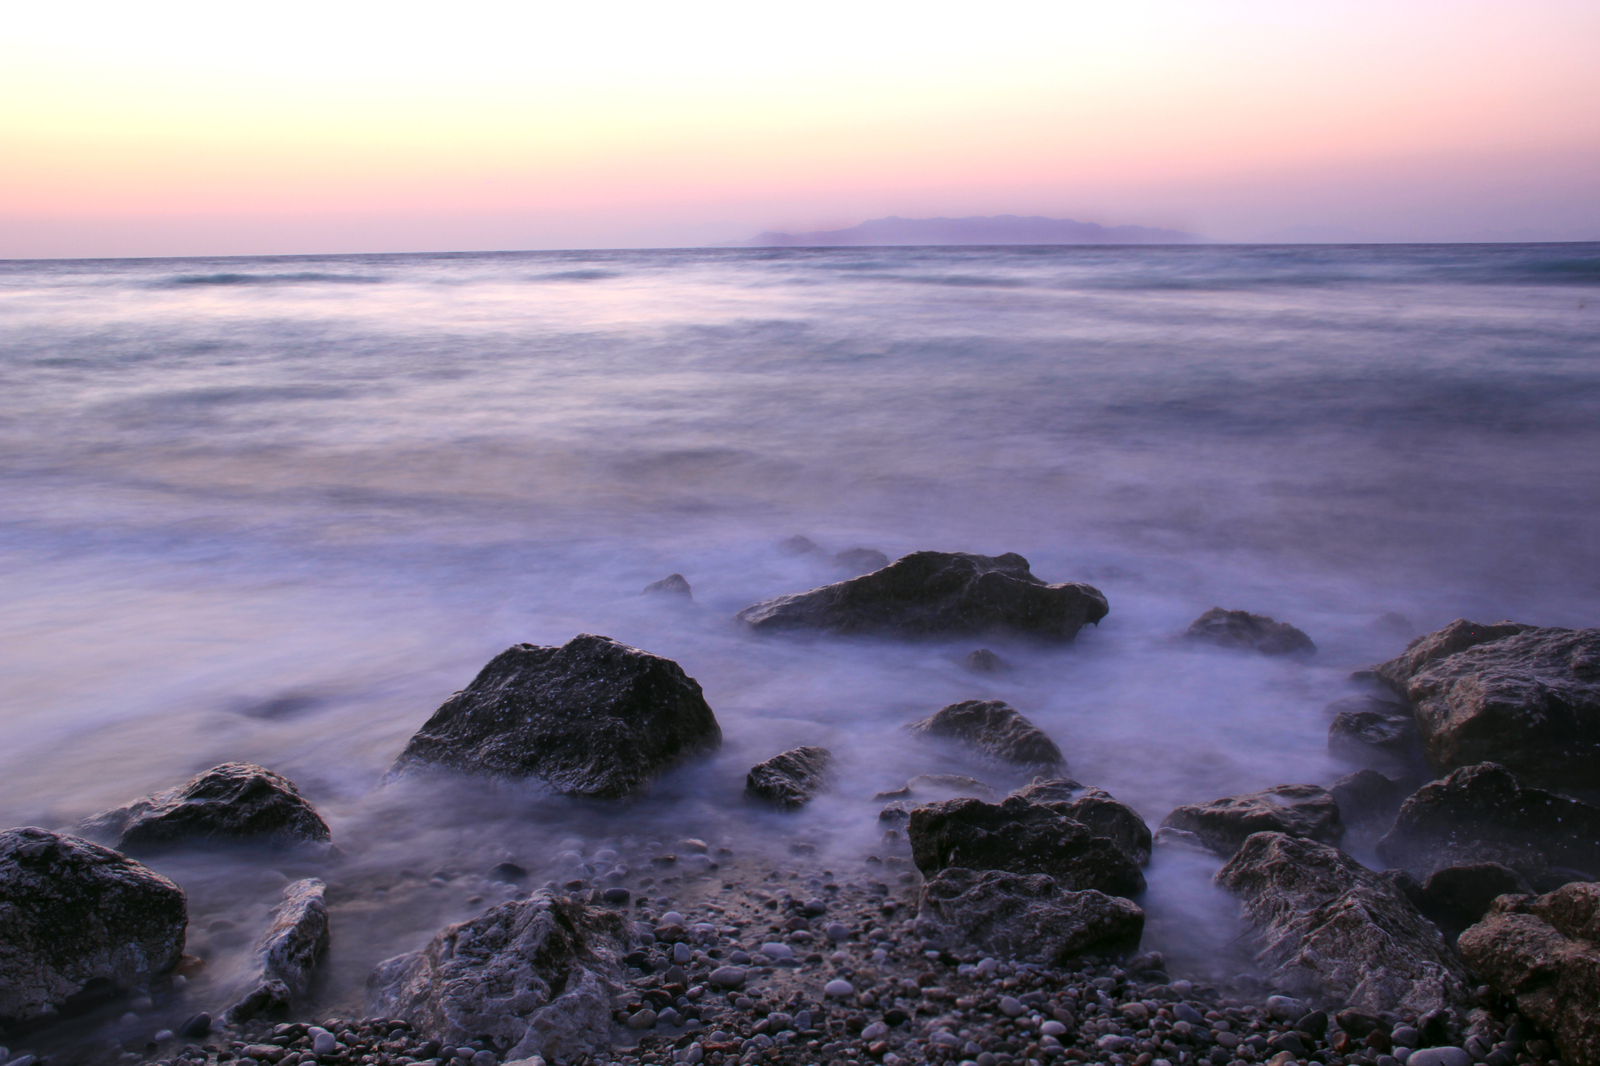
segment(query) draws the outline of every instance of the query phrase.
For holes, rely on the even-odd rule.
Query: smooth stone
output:
[[[661,916],[660,925],[675,925],[682,926],[686,923],[682,913],[675,911],[668,911]]]
[[[715,969],[710,975],[709,979],[712,984],[720,988],[731,989],[739,989],[745,984],[747,977],[747,970],[737,966],[723,966]]]
[[[841,979],[836,979],[828,982],[824,987],[824,994],[829,997],[838,998],[852,996],[854,992],[853,985],[848,981]]]
[[[330,1032],[324,1030],[313,1036],[313,1051],[319,1056],[332,1054],[337,1042],[335,1036]]]
[[[1472,1066],[1471,1057],[1465,1049],[1452,1046],[1443,1046],[1414,1051],[1407,1060],[1407,1066]]]
[[[847,940],[850,936],[850,932],[849,928],[841,923],[834,922],[827,925],[825,929],[825,933],[830,940],[837,942]]]
[[[687,943],[679,942],[673,946],[673,962],[679,965],[686,965],[691,961],[692,955],[692,950]]]
[[[1172,1009],[1175,1019],[1180,1021],[1184,1021],[1197,1026],[1206,1026],[1207,1022],[1203,1014],[1188,1004],[1179,1001]]]
[[[658,1019],[657,1011],[646,1007],[628,1017],[626,1024],[630,1029],[641,1030],[654,1028]]]
[[[1018,1017],[1024,1012],[1025,1008],[1019,1000],[1011,996],[1002,996],[999,1000],[999,1009],[1008,1017]]]
[[[761,953],[773,959],[787,960],[794,958],[794,952],[788,945],[774,942],[769,942],[762,945],[760,949]]]
[[[1041,1033],[1048,1036],[1061,1037],[1065,1035],[1067,1031],[1066,1026],[1059,1021],[1051,1020],[1042,1024],[1040,1028]]]
[[[1420,1034],[1418,1030],[1411,1026],[1402,1025],[1395,1028],[1391,1034],[1392,1043],[1397,1046],[1402,1047],[1416,1048],[1420,1042]]]

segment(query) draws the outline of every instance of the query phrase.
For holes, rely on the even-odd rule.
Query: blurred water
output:
[[[791,838],[816,843],[842,875],[879,846],[872,793],[924,771],[973,772],[999,787],[1017,783],[952,753],[905,744],[899,727],[959,698],[1003,697],[1057,738],[1076,778],[1108,789],[1156,822],[1173,806],[1281,782],[1330,781],[1349,769],[1327,757],[1325,703],[1349,692],[1346,676],[1454,617],[1594,625],[1600,484],[1600,245],[1379,247],[736,250],[0,263],[0,676],[5,684],[0,813],[6,824],[61,826],[230,758],[257,761],[291,776],[326,814],[341,848],[330,1003],[350,1002],[370,965],[474,910],[455,889],[402,891],[401,869],[481,872],[506,857],[554,878],[571,871],[561,840],[582,854],[696,835],[780,862]],[[645,805],[596,808],[482,783],[378,784],[410,733],[493,654],[512,642],[558,643],[588,630],[677,659],[703,686],[728,738],[720,755],[669,774]],[[1112,614],[1067,650],[993,645],[1015,670],[978,678],[955,663],[975,645],[751,638],[729,619],[750,602],[838,579],[829,554],[853,547],[1022,552],[1046,580],[1087,580],[1108,594]],[[1199,967],[1233,932],[1206,881],[1214,863],[1166,854],[1151,871],[1151,939]],[[793,817],[763,814],[737,802],[749,765],[798,743],[824,743],[844,760],[846,788]],[[1169,639],[1211,605],[1262,612],[1305,628],[1321,651],[1307,663],[1185,649]],[[233,958],[203,930],[217,915],[261,915],[281,881],[226,855],[156,862],[186,886],[217,973]],[[639,596],[643,585],[676,570],[694,585],[688,607]],[[826,550],[792,557],[776,545],[797,532]]]

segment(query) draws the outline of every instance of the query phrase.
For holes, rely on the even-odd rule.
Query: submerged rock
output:
[[[1366,769],[1341,777],[1328,790],[1335,801],[1346,830],[1360,826],[1368,838],[1388,828],[1404,797],[1400,784],[1371,769]]]
[[[1052,770],[1064,767],[1065,759],[1056,744],[1030,721],[1001,700],[970,700],[947,706],[931,716],[905,727],[913,734],[956,740],[1001,763]]]
[[[784,809],[796,809],[808,802],[826,785],[833,756],[826,748],[811,746],[797,748],[784,752],[753,767],[746,777],[746,795]]]
[[[1065,891],[1049,876],[948,868],[927,882],[922,888],[916,930],[919,935],[953,950],[972,948],[994,956],[1059,964],[1086,953],[1113,953],[1136,948],[1143,929],[1144,912],[1133,902],[1095,890]]]
[[[617,798],[639,790],[664,768],[688,756],[721,746],[721,730],[698,685],[674,662],[601,636],[581,634],[560,647],[517,644],[492,659],[467,688],[447,700],[411,739],[391,773],[432,765],[459,772],[545,780],[557,791],[572,795]]]
[[[1327,790],[1311,784],[1279,785],[1259,792],[1223,798],[1204,804],[1188,805],[1177,808],[1160,824],[1163,833],[1174,831],[1187,835],[1192,841],[1225,858],[1233,855],[1250,835],[1261,832],[1277,832],[1317,840],[1337,847],[1343,838],[1344,828],[1338,804]]]
[[[834,567],[854,575],[866,574],[881,569],[889,564],[890,560],[886,554],[874,549],[854,548],[839,552],[832,559]]]
[[[0,832],[0,1021],[29,1022],[63,1008],[71,998],[93,988],[129,991],[174,968],[183,951],[187,921],[186,895],[176,884],[117,852],[82,839],[30,827]]]
[[[1326,709],[1334,714],[1328,730],[1328,748],[1330,753],[1364,766],[1386,768],[1402,767],[1412,762],[1420,752],[1420,739],[1413,713],[1409,707],[1373,696],[1356,696],[1336,701]]]
[[[270,927],[256,945],[254,959],[255,972],[246,991],[226,1012],[227,1021],[235,1024],[255,1018],[285,1013],[309,991],[317,966],[325,954],[329,943],[329,922],[324,883],[320,879],[308,878],[290,884],[284,891],[282,900],[273,913]]]
[[[1011,667],[993,651],[986,648],[979,648],[971,652],[961,660],[961,664],[970,672],[978,674],[993,674],[1006,672]]]
[[[1090,829],[1092,834],[1113,841],[1139,866],[1147,866],[1152,856],[1152,834],[1148,826],[1135,810],[1103,790],[1082,785],[1070,779],[1059,778],[1048,780],[1037,780],[1010,794],[1035,803],[1067,804],[1062,813]]]
[[[1108,613],[1105,596],[1091,586],[1072,583],[1049,585],[1033,575],[1025,558],[1012,552],[998,557],[924,551],[911,553],[874,572],[803,593],[781,597],[746,608],[735,617],[757,630],[815,629],[847,634],[876,634],[903,637],[977,635],[993,631],[1022,633],[1058,641],[1070,641],[1084,624],[1096,623]]]
[[[1183,634],[1186,639],[1228,648],[1251,650],[1268,655],[1315,652],[1315,645],[1307,635],[1292,625],[1278,622],[1269,617],[1238,610],[1230,610],[1214,607],[1198,617]]]
[[[924,774],[911,778],[901,789],[874,794],[874,800],[893,799],[913,799],[921,803],[964,797],[970,797],[992,802],[997,801],[998,795],[993,788],[981,781],[965,775],[945,774]]]
[[[648,595],[662,594],[670,596],[679,596],[685,599],[693,598],[690,583],[680,573],[673,573],[662,579],[645,586],[641,593]]]

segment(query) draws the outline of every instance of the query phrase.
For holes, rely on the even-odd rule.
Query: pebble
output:
[[[1459,1047],[1446,1046],[1423,1049],[1413,1052],[1408,1058],[1406,1066],[1472,1066],[1472,1059],[1466,1050]]]
[[[1203,1026],[1207,1024],[1204,1015],[1186,1003],[1180,1002],[1174,1005],[1172,1013],[1177,1020],[1184,1021],[1197,1026]]]
[[[1390,1034],[1392,1042],[1395,1046],[1409,1048],[1416,1048],[1420,1042],[1420,1033],[1416,1028],[1406,1025],[1397,1026]]]
[[[659,925],[675,925],[682,926],[686,923],[682,913],[675,911],[668,911],[661,916]]]
[[[769,942],[761,945],[760,952],[773,959],[782,960],[793,959],[794,951],[786,944],[775,942]]]
[[[745,984],[747,977],[747,971],[740,966],[721,966],[712,971],[709,978],[711,984],[723,989],[739,989]]]
[[[854,987],[849,981],[841,979],[835,979],[828,982],[824,987],[824,994],[829,997],[840,998],[854,995]]]
[[[686,965],[691,961],[693,952],[689,945],[683,942],[679,942],[673,946],[672,955],[674,963],[681,966]]]
[[[1275,995],[1267,998],[1265,1005],[1269,1014],[1275,1019],[1281,1021],[1294,1021],[1303,1016],[1307,1013],[1305,1005],[1298,1000],[1290,997],[1279,995]]]
[[[834,922],[828,924],[825,928],[825,933],[829,940],[836,942],[840,942],[849,939],[850,935],[850,929],[842,923]]]
[[[880,1039],[888,1035],[890,1031],[888,1026],[882,1020],[871,1024],[864,1028],[859,1035],[861,1039],[869,1041]]]
[[[656,1010],[644,1008],[629,1016],[626,1023],[630,1029],[641,1030],[654,1028],[658,1018]]]
[[[999,1010],[1008,1017],[1016,1018],[1024,1012],[1025,1008],[1019,1000],[1011,996],[1002,996],[999,1000]]]
[[[1067,1031],[1066,1026],[1062,1023],[1055,1020],[1043,1022],[1040,1028],[1042,1034],[1058,1038],[1065,1035]]]
[[[334,1051],[337,1041],[334,1034],[325,1029],[318,1027],[314,1027],[307,1033],[313,1040],[312,1048],[317,1056],[331,1055]]]

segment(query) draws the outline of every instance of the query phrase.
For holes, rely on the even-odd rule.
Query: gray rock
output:
[[[1105,596],[1091,586],[1073,583],[1049,585],[1032,575],[1025,558],[1012,552],[998,557],[924,551],[910,554],[875,572],[805,592],[759,603],[738,613],[737,618],[757,630],[814,629],[853,634],[879,634],[903,637],[977,635],[993,632],[1018,632],[1057,641],[1070,641],[1084,624],[1096,623],[1108,613]]]
[[[728,965],[715,968],[709,976],[710,983],[719,988],[736,990],[742,988],[747,979],[747,972],[744,968],[739,966]]]
[[[1489,911],[1495,899],[1502,895],[1526,895],[1534,892],[1526,879],[1510,868],[1498,863],[1481,863],[1449,867],[1434,871],[1419,888],[1416,900],[1421,911],[1443,930],[1450,934],[1458,933],[1482,919]]]
[[[1112,840],[1139,866],[1148,866],[1152,852],[1152,834],[1148,826],[1135,810],[1101,789],[1084,786],[1070,779],[1038,779],[1010,794],[1035,803],[1066,803],[1065,815],[1088,827],[1094,836]]]
[[[287,1011],[308,993],[317,967],[326,952],[329,941],[329,923],[324,884],[320,879],[308,878],[290,884],[284,891],[282,900],[273,913],[270,926],[256,946],[253,964],[256,971],[249,988],[226,1012],[227,1021],[236,1024],[258,1017]]]
[[[544,780],[557,791],[572,795],[614,798],[637,792],[663,769],[688,756],[720,747],[721,730],[698,685],[674,662],[601,636],[581,634],[559,648],[517,644],[492,659],[468,687],[449,699],[411,739],[391,774],[417,767],[434,766],[458,772]]]
[[[1283,833],[1265,832],[1252,835],[1216,876],[1217,883],[1242,898],[1245,914],[1255,923],[1258,959],[1270,984],[1298,997],[1365,1010],[1412,1010],[1420,1013],[1440,1006],[1465,1006],[1471,1001],[1467,973],[1435,929],[1392,882],[1324,843]]]
[[[1440,630],[1413,639],[1401,656],[1372,668],[1375,678],[1402,694],[1411,678],[1437,662],[1473,647],[1525,632],[1537,627],[1508,621],[1485,625],[1458,618]]]
[[[127,857],[85,840],[31,827],[0,832],[0,1020],[10,1023],[31,1021],[58,1009],[92,983],[127,991],[171,970],[183,952],[187,919],[185,894],[177,885]]]
[[[1451,1046],[1443,1046],[1423,1049],[1414,1052],[1406,1061],[1406,1066],[1472,1066],[1472,1058],[1463,1048]]]
[[[1227,648],[1255,651],[1267,655],[1278,655],[1315,652],[1315,645],[1306,634],[1289,624],[1277,622],[1269,617],[1238,610],[1230,610],[1214,607],[1198,617],[1183,634],[1186,639]]]
[[[1328,731],[1328,748],[1330,753],[1360,765],[1382,769],[1404,768],[1420,757],[1420,738],[1413,713],[1406,705],[1374,696],[1355,696],[1335,701],[1326,709],[1333,714]]]
[[[1162,829],[1173,829],[1188,834],[1214,853],[1225,858],[1233,855],[1250,835],[1260,832],[1276,832],[1309,838],[1337,846],[1342,840],[1344,829],[1338,805],[1330,793],[1315,784],[1279,785],[1259,792],[1223,798],[1204,804],[1182,806],[1171,812],[1161,824]]]
[[[371,1014],[404,1020],[429,1037],[455,1046],[485,1036],[504,1049],[507,1060],[539,1055],[551,1059],[592,1052],[608,1042],[612,1026],[611,997],[624,991],[620,960],[633,946],[627,921],[613,912],[542,893],[502,904],[469,921],[445,928],[422,950],[382,962],[368,980]]]
[[[79,824],[75,832],[130,854],[147,854],[174,847],[238,843],[258,843],[280,848],[326,844],[331,837],[327,825],[287,778],[257,765],[232,761],[207,770],[181,786],[92,817]]]
[[[646,595],[655,595],[660,594],[688,599],[692,598],[692,591],[689,583],[680,573],[674,573],[662,579],[645,586],[642,592]]]
[[[961,660],[962,665],[972,673],[981,674],[993,674],[1005,672],[1011,668],[1008,663],[990,649],[980,648],[971,652]]]
[[[747,773],[746,794],[759,801],[787,810],[797,809],[805,805],[829,783],[832,755],[826,748],[809,746],[789,750],[758,764]]]
[[[974,749],[996,762],[1024,767],[1036,767],[1052,771],[1065,767],[1064,757],[1054,742],[1025,717],[1001,700],[969,700],[947,706],[929,717],[911,724],[906,728],[911,734],[954,740]]]
[[[1131,901],[1094,890],[1064,891],[1051,876],[947,868],[923,885],[916,927],[918,934],[954,950],[969,948],[998,956],[1056,964],[1086,953],[1117,953],[1135,948],[1143,930],[1144,912]]]
[[[783,554],[795,556],[813,553],[819,550],[818,545],[809,538],[800,534],[795,534],[780,542],[777,547]]]
[[[1364,769],[1338,779],[1328,790],[1336,802],[1342,822],[1347,828],[1358,825],[1367,827],[1380,822],[1380,829],[1388,827],[1404,798],[1400,785],[1374,770]]]
[[[878,550],[859,547],[842,551],[834,556],[832,561],[835,568],[856,575],[871,573],[889,565],[890,560],[886,554]]]

